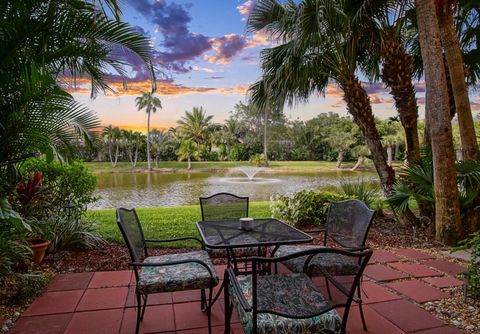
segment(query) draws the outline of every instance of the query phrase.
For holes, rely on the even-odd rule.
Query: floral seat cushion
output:
[[[235,257],[240,258],[250,257],[259,255],[258,254],[258,247],[246,247],[242,248],[235,248],[234,251]],[[207,248],[207,251],[212,258],[226,258],[227,256],[227,252],[225,248],[219,249]]]
[[[282,334],[339,333],[341,328],[341,319],[336,311],[324,297],[306,274],[279,274],[277,275],[258,276],[257,285],[258,303],[257,310],[269,310],[294,316],[304,316],[304,319],[295,319],[269,313],[257,313],[257,333],[266,334]],[[253,333],[253,316],[251,311],[244,311],[233,288],[231,283],[228,288],[238,311],[245,334]],[[239,287],[245,299],[251,306],[253,297],[251,276],[237,276]],[[326,312],[320,315],[311,317],[310,314]]]
[[[310,262],[312,276],[313,275],[322,275],[321,268],[332,275],[354,275],[358,273],[359,268],[359,264],[354,258],[341,255],[341,254],[326,253],[315,255]],[[280,246],[273,256],[280,257],[292,254],[298,252],[321,247],[322,246],[312,246],[287,245],[283,246]],[[307,260],[307,256],[298,257],[288,260],[282,262],[287,268],[294,272],[298,273],[303,272],[305,261]]]
[[[212,287],[217,285],[219,281],[218,276],[212,263],[206,251],[197,251],[193,252],[147,257],[143,263],[164,263],[173,261],[190,260],[199,260],[208,265],[213,275],[213,286],[211,283],[211,277],[207,269],[201,264],[193,262],[173,265],[154,267],[142,267],[137,285],[137,291],[144,294],[163,292],[169,292],[194,289],[203,289]]]

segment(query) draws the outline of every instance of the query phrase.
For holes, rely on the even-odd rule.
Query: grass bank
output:
[[[270,169],[274,171],[309,171],[313,172],[317,171],[336,170],[335,166],[335,162],[325,161],[270,161]],[[85,162],[86,166],[94,173],[136,172],[142,172],[147,171],[147,162],[139,162],[134,169],[129,162],[119,162],[116,167],[112,167],[110,162]],[[192,169],[189,171],[211,171],[226,170],[237,167],[246,166],[252,166],[248,161],[203,161],[201,162],[192,162]],[[158,169],[154,168],[154,171],[161,172],[184,171],[188,171],[187,166],[187,162],[171,161],[162,161]],[[354,162],[345,162],[342,167],[349,170],[354,164]],[[372,163],[367,163],[366,166],[372,166]]]
[[[195,226],[195,222],[201,220],[201,214],[199,205],[192,205],[190,206],[164,207],[150,208],[139,208],[137,211],[142,227],[147,238],[158,238],[165,239],[184,236],[200,236]],[[124,242],[116,222],[115,213],[115,209],[105,209],[103,210],[91,210],[87,212],[86,219],[98,222],[97,228],[105,239],[111,242],[120,243]],[[261,218],[270,217],[271,213],[269,207],[269,202],[254,202],[250,204],[250,217]],[[199,244],[192,242],[178,242],[170,244],[175,247],[185,247],[196,246]]]

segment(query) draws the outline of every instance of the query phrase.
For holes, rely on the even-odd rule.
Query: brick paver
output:
[[[25,316],[43,315],[50,314],[65,313],[74,312],[76,307],[82,296],[85,290],[73,290],[71,291],[63,291],[47,292],[35,300],[30,306],[23,314]]]
[[[397,254],[407,258],[409,259],[418,260],[430,259],[434,259],[435,257],[431,255],[421,251],[414,249],[405,248],[403,249],[393,249],[392,251]]]
[[[83,290],[87,288],[94,273],[90,272],[91,273],[78,273],[58,274],[50,283],[47,288],[47,291],[57,291],[78,290]]]
[[[437,287],[438,288],[446,288],[459,286],[463,284],[463,282],[453,277],[449,276],[445,276],[441,277],[428,277],[423,279],[424,281]]]
[[[396,262],[401,260],[403,258],[398,255],[390,251],[382,250],[374,250],[373,256],[372,257],[370,261],[372,263],[380,262],[383,263]]]
[[[127,270],[125,271],[120,271],[100,272],[96,272],[93,277],[88,287],[89,288],[100,288],[119,287],[128,286],[131,280],[132,276],[132,271]]]
[[[419,278],[424,277],[441,276],[444,274],[440,272],[432,269],[424,265],[415,263],[391,263],[390,266],[395,269],[406,273],[414,277]]]
[[[464,271],[466,268],[456,263],[451,262],[444,260],[438,259],[434,259],[432,260],[428,260],[422,261],[423,264],[434,268],[438,270],[449,274],[453,276],[455,276],[459,273]]]
[[[411,280],[407,281],[389,283],[388,286],[397,291],[403,294],[417,302],[420,303],[448,298],[450,298],[448,294],[434,287],[428,285],[417,280]]]
[[[394,280],[408,277],[408,275],[399,271],[393,269],[381,264],[375,264],[371,265],[368,265],[365,271],[365,275],[377,281],[390,281]]]
[[[398,327],[407,332],[412,332],[426,329],[437,328],[444,325],[442,321],[434,317],[426,311],[410,302],[403,300],[396,300],[387,302],[372,304],[370,307],[390,321]]]

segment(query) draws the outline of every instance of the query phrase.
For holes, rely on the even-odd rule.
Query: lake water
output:
[[[306,189],[317,189],[332,185],[338,185],[340,179],[347,179],[356,180],[360,178],[367,180],[378,180],[376,173],[369,171],[357,171],[353,172],[340,170],[342,171],[305,172],[258,173],[256,178],[265,178],[265,181],[249,182],[239,172],[195,172],[189,173],[185,172],[163,173],[113,173],[97,175],[97,188],[94,195],[100,197],[98,201],[89,206],[90,209],[113,208],[121,206],[126,207],[150,207],[198,204],[198,197],[207,196],[220,192],[229,192],[241,196],[249,196],[251,201],[268,201],[273,194],[285,194]]]

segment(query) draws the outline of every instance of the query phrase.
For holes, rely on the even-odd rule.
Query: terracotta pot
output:
[[[31,239],[29,243],[29,247],[32,249],[33,253],[33,262],[38,265],[42,262],[45,255],[47,249],[50,243],[50,241],[44,239],[38,238],[34,239]]]

